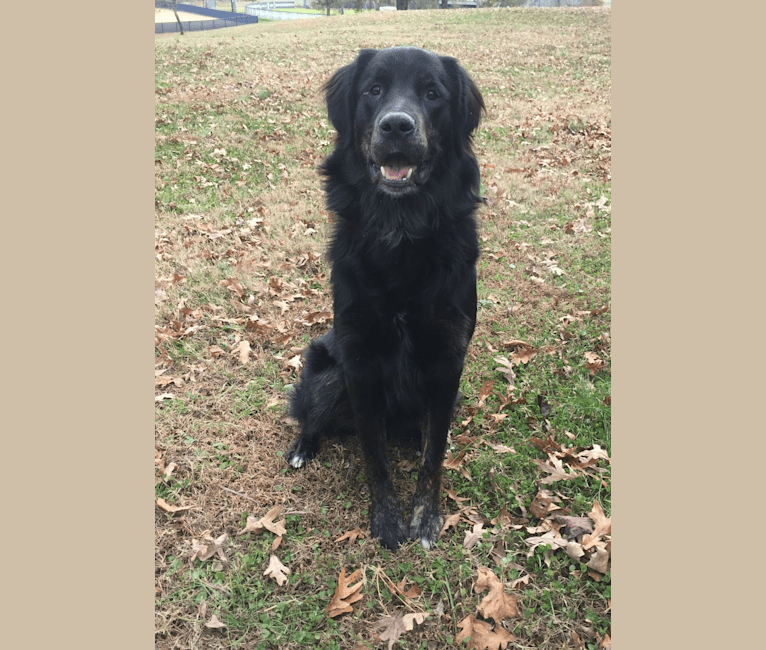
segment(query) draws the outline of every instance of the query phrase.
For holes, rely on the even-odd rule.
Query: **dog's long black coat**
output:
[[[471,134],[477,127],[484,104],[478,88],[454,59],[415,48],[402,47],[383,50],[362,50],[354,62],[338,70],[325,86],[329,118],[337,132],[335,149],[322,165],[329,208],[336,216],[334,236],[329,249],[334,302],[334,326],[326,335],[312,342],[306,352],[304,372],[292,395],[290,413],[302,425],[302,433],[287,452],[287,461],[297,469],[316,454],[321,436],[338,429],[355,430],[364,453],[371,500],[371,534],[393,550],[408,538],[419,539],[426,549],[436,542],[443,522],[439,509],[442,467],[449,424],[468,345],[474,330],[476,315],[476,263],[479,251],[474,213],[479,201],[479,169],[471,147]],[[386,448],[387,435],[409,434],[421,437],[423,454],[409,525],[405,522],[392,484]]]

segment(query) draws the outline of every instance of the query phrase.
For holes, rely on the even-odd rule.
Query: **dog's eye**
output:
[[[427,92],[426,98],[429,100],[433,100],[438,99],[439,95],[436,91],[432,89]]]
[[[381,87],[377,84],[375,84],[370,88],[369,93],[376,96],[380,94],[381,92]]]

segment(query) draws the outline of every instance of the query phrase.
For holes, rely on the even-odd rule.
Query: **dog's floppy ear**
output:
[[[453,57],[442,57],[446,69],[453,84],[453,111],[456,118],[456,126],[464,144],[469,142],[472,133],[478,127],[482,113],[486,108],[481,94],[476,85],[466,72]]]
[[[377,51],[372,49],[365,49],[360,51],[355,61],[338,69],[322,88],[326,94],[326,101],[329,119],[338,134],[339,140],[338,144],[342,147],[351,141],[353,130],[353,123],[356,106],[355,86],[358,75]]]

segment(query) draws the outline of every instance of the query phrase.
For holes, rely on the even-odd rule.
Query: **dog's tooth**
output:
[[[383,166],[380,167],[381,175],[385,178],[387,178],[387,175],[385,171],[385,167]]]
[[[409,180],[413,172],[413,168],[409,168],[408,172],[405,178],[405,180]]]

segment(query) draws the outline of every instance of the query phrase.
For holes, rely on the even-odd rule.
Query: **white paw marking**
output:
[[[303,467],[305,464],[305,459],[297,454],[292,457],[290,461],[289,461],[291,466],[296,469]]]

